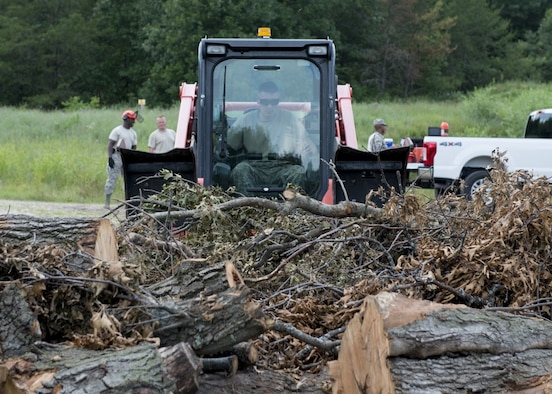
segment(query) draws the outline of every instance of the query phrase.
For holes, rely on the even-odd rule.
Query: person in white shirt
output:
[[[105,184],[105,208],[109,209],[110,203],[110,199],[116,185],[119,176],[122,175],[122,160],[119,149],[131,149],[135,150],[137,147],[137,134],[133,128],[132,128],[137,118],[137,113],[131,110],[127,110],[122,113],[123,124],[114,128],[111,132],[109,136],[107,149],[108,157],[107,173],[108,177]]]
[[[158,128],[150,134],[148,141],[148,148],[150,153],[165,153],[173,149],[175,142],[176,134],[174,130],[166,128],[166,120],[165,116],[161,115],[157,117],[156,122]]]

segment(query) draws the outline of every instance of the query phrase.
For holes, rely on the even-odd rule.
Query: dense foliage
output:
[[[353,86],[357,100],[420,96],[447,97],[498,81],[521,80],[548,83],[552,74],[550,30],[552,0],[537,0],[529,2],[514,2],[506,0],[339,0],[269,1],[243,0],[230,1],[212,0],[74,0],[58,1],[0,0],[0,105],[52,109],[71,102],[98,103],[103,106],[133,103],[139,98],[146,98],[152,106],[170,105],[176,101],[179,83],[196,81],[198,41],[203,37],[253,37],[258,26],[272,26],[273,37],[294,38],[332,38],[337,45],[339,78]]]

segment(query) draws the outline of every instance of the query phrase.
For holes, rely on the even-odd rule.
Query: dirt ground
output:
[[[86,204],[64,203],[38,202],[34,201],[0,200],[0,215],[13,214],[11,215],[21,214],[39,217],[101,217],[110,213],[110,210],[104,208],[102,204]],[[124,210],[120,208],[111,213],[118,216],[120,215],[124,216]],[[117,208],[114,204],[111,208]]]

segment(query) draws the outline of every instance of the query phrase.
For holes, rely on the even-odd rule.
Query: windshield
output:
[[[525,138],[552,138],[552,113],[542,112],[538,111],[531,115],[528,120],[525,133]]]
[[[213,77],[213,147],[213,183],[224,188],[235,187],[236,191],[244,195],[263,195],[276,196],[284,190],[289,183],[298,186],[308,194],[314,195],[320,186],[319,166],[320,162],[320,70],[308,60],[296,59],[228,59],[215,66]]]

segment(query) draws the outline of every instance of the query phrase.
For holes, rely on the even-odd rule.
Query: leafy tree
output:
[[[537,38],[537,43],[532,52],[531,53],[535,56],[537,65],[541,71],[543,80],[546,82],[552,81],[552,8],[547,11],[538,31]]]
[[[419,93],[428,93],[439,88],[438,84],[443,80],[442,71],[446,64],[446,57],[451,50],[450,45],[450,36],[448,30],[453,25],[453,19],[443,15],[442,9],[443,5],[441,0],[435,2],[394,0],[389,2],[389,13],[387,34],[388,38],[385,52],[389,54],[389,64],[394,72],[390,75],[394,83],[393,90],[405,97]]]
[[[340,19],[348,21],[345,27],[340,25],[340,36],[347,45],[345,49],[346,66],[341,59],[341,64],[356,81],[360,82],[363,89],[361,97],[372,96],[398,96],[407,97],[419,91],[428,91],[438,78],[449,51],[449,36],[447,30],[452,23],[451,18],[441,17],[441,1],[407,0],[376,0],[369,2],[348,0],[338,13]]]
[[[548,81],[552,76],[552,66],[548,65],[549,19],[543,19],[545,10],[552,7],[552,0],[536,0],[529,2],[501,0],[305,0],[300,2],[289,0],[237,0],[233,1],[211,0],[56,0],[50,1],[0,0],[0,85],[3,93],[0,97],[0,105],[23,105],[45,108],[58,108],[75,96],[84,103],[99,99],[102,105],[122,104],[135,105],[137,98],[146,98],[151,106],[170,105],[178,101],[178,87],[183,81],[192,82],[197,79],[197,46],[202,37],[254,37],[259,26],[271,26],[274,38],[332,38],[337,48],[337,71],[340,81],[352,84],[357,102],[372,97],[407,97],[420,94],[427,95],[459,90],[468,91],[493,81],[537,78],[541,73]]]
[[[510,22],[510,28],[516,39],[522,39],[526,38],[528,33],[534,33],[538,30],[547,10],[552,8],[552,0],[538,0],[524,1],[502,0],[487,0],[492,7],[498,9],[501,17]]]
[[[343,0],[339,1],[323,1],[326,7],[323,11],[319,11],[319,15],[330,16],[329,20],[333,20],[333,25],[327,25],[327,34],[335,41],[337,56],[336,63],[337,71],[340,83],[350,83],[353,88],[355,100],[360,101],[368,97],[375,84],[370,74],[366,72],[367,68],[379,35],[377,29],[378,24],[383,17],[377,7],[381,1],[375,0]]]
[[[508,21],[501,18],[498,9],[490,7],[487,3],[476,0],[452,0],[445,3],[445,15],[455,19],[455,24],[450,28],[451,42],[454,50],[449,54],[447,72],[450,78],[450,90],[470,91],[475,88],[484,86],[495,81],[502,81],[515,76],[516,65],[519,64],[520,56],[512,45],[514,36],[508,31]]]
[[[5,93],[0,99],[0,103],[12,105],[25,104],[35,107],[50,108],[57,107],[63,99],[81,93],[74,84],[83,68],[91,58],[89,49],[87,45],[89,33],[84,15],[90,11],[93,1],[70,0],[61,2],[38,2],[21,0],[15,1],[4,0],[0,2],[0,82]]]
[[[96,54],[97,58],[93,68],[89,70],[90,75],[94,82],[93,96],[98,97],[104,105],[108,104],[124,103],[128,105],[136,105],[138,98],[138,91],[147,79],[154,61],[144,48],[143,43],[147,38],[145,26],[152,17],[159,18],[159,1],[139,0],[96,0],[90,21],[97,33],[93,36],[93,45],[97,50]]]
[[[151,102],[168,104],[177,99],[178,87],[183,81],[192,82],[197,80],[197,48],[202,37],[256,37],[257,27],[266,26],[272,27],[273,36],[284,37],[290,34],[294,19],[289,9],[277,1],[261,2],[254,0],[240,0],[229,2],[218,0],[190,0],[186,2],[175,0],[167,0],[156,12],[157,17],[144,26],[147,37],[144,41],[144,49],[154,61],[151,71],[142,91]]]

